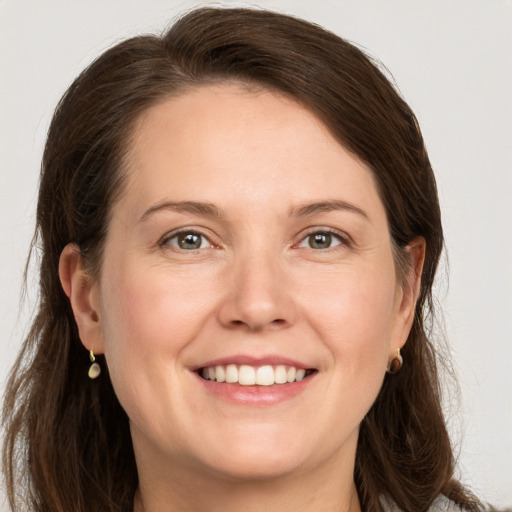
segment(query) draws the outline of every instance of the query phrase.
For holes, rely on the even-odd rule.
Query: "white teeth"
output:
[[[218,382],[223,382],[227,379],[226,378],[224,367],[220,366],[216,366],[215,369],[215,380]]]
[[[284,365],[280,365],[275,368],[274,376],[275,382],[275,383],[279,384],[283,384],[287,382],[287,373],[286,368]]]
[[[256,384],[265,386],[269,386],[274,384],[275,380],[273,367],[269,365],[265,365],[267,366],[262,366],[257,369],[256,374]]]
[[[204,379],[218,382],[237,383],[243,386],[250,386],[254,385],[265,386],[270,386],[274,384],[282,384],[302,381],[306,375],[306,369],[298,369],[292,366],[278,365],[274,366],[266,365],[255,367],[248,365],[241,365],[229,364],[225,366],[221,365],[203,368],[201,374]]]
[[[225,371],[226,382],[231,383],[237,383],[239,379],[239,374],[237,366],[233,364],[231,364],[226,366],[226,373]]]
[[[241,365],[239,369],[239,376],[238,380],[239,384],[244,385],[255,385],[255,371],[253,367],[246,365]]]

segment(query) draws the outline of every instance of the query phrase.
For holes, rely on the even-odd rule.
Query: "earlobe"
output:
[[[78,328],[80,338],[83,344],[89,351],[93,349],[96,354],[104,352],[102,333],[100,322],[98,292],[98,284],[89,276],[84,268],[82,257],[79,249],[76,244],[68,244],[62,251],[59,262],[59,275],[62,287],[65,293],[69,299]]]

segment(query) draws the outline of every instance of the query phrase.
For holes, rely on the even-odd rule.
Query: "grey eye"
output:
[[[330,247],[332,238],[330,234],[324,233],[316,233],[308,237],[308,243],[311,248],[318,249],[325,249]]]
[[[183,250],[195,250],[203,248],[211,245],[207,238],[205,236],[195,232],[182,232],[174,235],[168,239],[166,243],[173,246]]]
[[[299,245],[301,247],[306,247],[318,250],[324,250],[341,244],[342,242],[339,236],[328,232],[323,232],[319,231],[319,232],[312,233],[303,239]]]

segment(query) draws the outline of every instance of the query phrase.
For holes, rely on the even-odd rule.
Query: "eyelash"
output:
[[[196,230],[192,229],[183,229],[165,236],[159,243],[160,246],[163,247],[169,244],[179,250],[180,249],[186,252],[192,252],[206,248],[204,247],[200,247],[196,249],[191,249],[189,250],[181,248],[176,245],[170,243],[171,240],[176,239],[181,235],[193,235],[199,237],[204,240],[208,243],[211,248],[215,246],[207,236],[200,232]]]
[[[316,228],[302,235],[298,243],[294,244],[295,248],[307,248],[320,252],[326,251],[340,246],[351,247],[351,240],[347,235],[331,228]],[[191,235],[199,237],[210,245],[208,248],[216,247],[209,237],[197,230],[191,229],[183,229],[165,236],[159,243],[160,248],[170,245],[184,252],[194,252],[208,247],[201,247],[203,243],[202,241],[200,247],[191,249],[185,249],[174,244],[170,244],[171,240],[176,239],[181,235]],[[316,249],[312,247],[301,247],[302,243],[306,242],[308,238],[315,235],[327,235],[336,239],[339,243],[334,246],[321,249]]]
[[[295,246],[300,248],[302,243],[306,242],[309,237],[316,235],[327,235],[334,238],[338,240],[339,244],[323,249],[318,249],[315,251],[321,252],[326,251],[331,249],[335,250],[339,246],[351,247],[351,241],[349,237],[345,234],[339,231],[335,230],[331,228],[316,228],[311,230],[302,236],[300,240]],[[316,250],[312,247],[303,247],[306,248]]]

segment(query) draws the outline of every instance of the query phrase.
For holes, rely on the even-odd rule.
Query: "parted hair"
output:
[[[404,247],[417,235],[426,239],[426,256],[413,326],[403,351],[404,365],[399,374],[387,375],[377,399],[361,424],[356,457],[355,480],[363,510],[382,512],[382,500],[391,500],[406,512],[424,512],[441,492],[467,510],[480,511],[479,503],[454,477],[454,457],[440,403],[439,358],[431,339],[430,326],[433,313],[432,285],[444,243],[435,181],[417,119],[380,66],[354,45],[315,24],[274,12],[247,9],[202,8],[185,14],[161,36],[145,35],[129,38],[106,51],[81,73],[60,100],[50,126],[42,163],[35,235],[32,247],[40,261],[40,296],[36,315],[8,383],[3,411],[4,437],[3,465],[10,504],[14,511],[61,512],[131,512],[138,479],[127,416],[115,396],[104,357],[97,357],[105,372],[93,382],[87,378],[88,355],[80,341],[70,304],[60,284],[58,270],[60,253],[69,242],[77,244],[84,262],[93,277],[101,272],[102,252],[112,205],[123,192],[123,179],[134,125],[141,114],[155,104],[196,87],[215,82],[236,81],[252,87],[274,90],[300,103],[320,118],[340,143],[370,167],[386,210],[397,268],[404,264]]]

